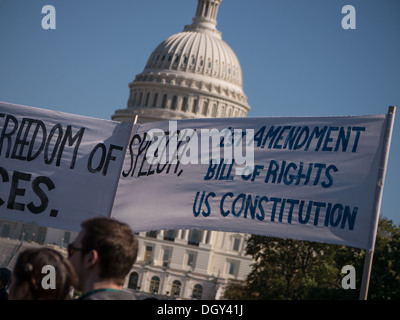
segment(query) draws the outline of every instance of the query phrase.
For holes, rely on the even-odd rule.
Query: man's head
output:
[[[69,258],[79,277],[80,284],[79,289],[84,290],[84,282],[91,273],[95,272],[98,279],[110,281],[118,285],[122,285],[127,274],[136,260],[138,247],[138,243],[136,238],[129,226],[114,219],[102,217],[96,217],[81,222],[82,229],[75,241],[69,247]]]

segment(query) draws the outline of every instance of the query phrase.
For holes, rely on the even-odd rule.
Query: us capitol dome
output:
[[[221,32],[217,30],[217,11],[222,0],[198,0],[197,10],[191,24],[184,27],[183,32],[172,35],[162,42],[151,54],[142,73],[138,74],[129,85],[130,91],[127,108],[116,110],[112,116],[112,120],[127,122],[132,121],[137,114],[139,123],[163,120],[198,118],[233,117],[245,117],[250,109],[243,88],[242,70],[238,58],[228,44],[222,40]]]

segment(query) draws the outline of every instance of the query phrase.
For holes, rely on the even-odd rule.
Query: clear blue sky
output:
[[[248,116],[307,116],[385,114],[390,104],[400,107],[400,0],[394,0],[222,0],[217,18],[222,37],[236,53],[242,66],[244,87],[251,109]],[[159,43],[169,36],[182,31],[184,26],[191,23],[197,4],[197,0],[87,0],[83,1],[71,0],[0,0],[0,101],[22,104],[100,118],[109,119],[116,109],[125,108],[129,93],[128,85],[143,69],[149,56]],[[399,196],[400,162],[399,115],[395,123],[381,211],[383,215],[400,224]],[[44,30],[41,26],[43,6],[50,4],[56,8],[56,30]],[[356,10],[356,30],[343,30],[341,23],[344,16],[341,12],[344,5],[353,5]]]

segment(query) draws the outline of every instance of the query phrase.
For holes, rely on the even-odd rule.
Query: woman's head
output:
[[[15,265],[12,276],[9,299],[11,300],[28,299],[50,299],[59,300],[68,299],[70,290],[72,286],[76,285],[77,279],[74,271],[68,260],[62,256],[59,252],[49,248],[32,248],[24,251],[20,254]]]

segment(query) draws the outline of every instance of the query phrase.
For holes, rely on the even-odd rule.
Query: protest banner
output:
[[[79,230],[81,221],[94,216],[109,216],[128,223],[135,232],[162,229],[204,229],[245,233],[346,245],[366,249],[366,255],[360,294],[361,299],[366,300],[395,112],[395,107],[390,107],[387,115],[335,117],[270,117],[248,118],[195,119],[137,124],[122,123],[0,102],[0,218],[68,230]]]
[[[109,216],[124,156],[125,147],[129,141],[132,125],[41,109],[0,102],[0,218],[79,232],[81,220],[95,216]]]
[[[381,184],[380,177],[381,155],[388,152],[387,145],[386,127],[390,121],[388,114],[368,116],[326,117],[272,117],[250,118],[199,119],[157,122],[141,125],[129,142],[111,217],[127,222],[136,231],[167,229],[191,229],[195,228],[246,233],[339,244],[367,249],[373,249],[374,238],[372,232],[376,223],[376,189]]]
[[[4,103],[0,103],[0,218],[28,222],[71,230],[76,230],[83,219],[96,215],[111,216],[129,223],[135,231],[163,229],[188,229],[197,228],[257,234],[348,245],[372,250],[377,218],[375,214],[380,203],[392,124],[389,115],[341,117],[296,117],[201,119],[169,121],[135,125],[85,117],[52,111]]]

